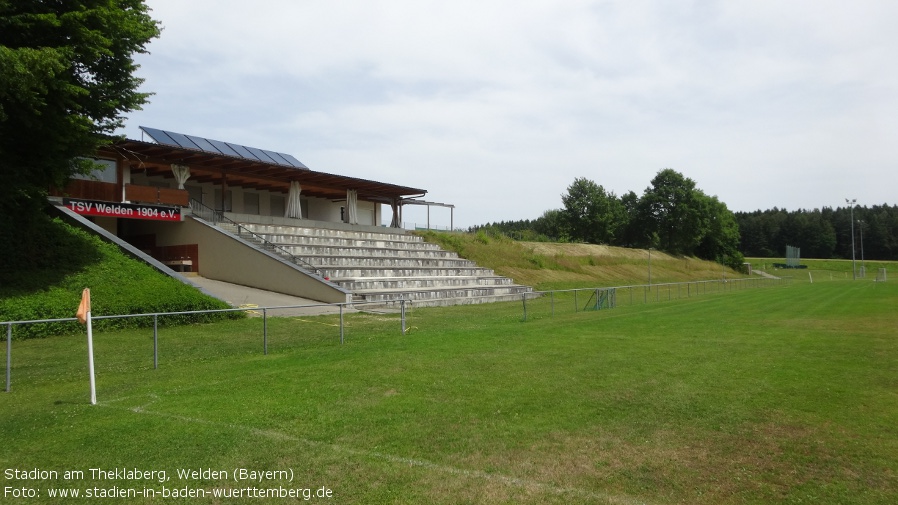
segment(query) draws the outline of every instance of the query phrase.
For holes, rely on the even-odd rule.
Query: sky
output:
[[[122,135],[141,140],[140,126],[148,126],[292,154],[313,170],[426,189],[425,200],[455,205],[454,211],[434,207],[430,212],[431,225],[461,228],[493,222],[539,218],[546,210],[562,208],[561,197],[576,178],[588,178],[619,196],[632,190],[640,196],[658,172],[669,167],[692,179],[705,194],[717,196],[731,211],[840,207],[851,197],[861,205],[898,204],[898,7],[894,0],[751,0],[597,0],[313,1],[301,0],[145,0],[164,30],[137,59],[143,91],[155,93],[141,111],[129,113]],[[426,208],[405,207],[404,221],[426,223]]]

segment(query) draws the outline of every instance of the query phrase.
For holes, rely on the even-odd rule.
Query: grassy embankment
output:
[[[584,244],[565,244],[534,242],[517,242],[506,237],[489,235],[483,232],[468,234],[437,232],[420,232],[425,240],[439,244],[445,249],[457,252],[461,256],[474,261],[480,266],[494,269],[497,274],[514,279],[517,283],[532,286],[539,290],[603,287],[648,283],[649,256],[651,255],[651,283],[661,283],[678,282],[745,277],[742,274],[713,262],[691,258],[675,257],[662,252],[607,246]]]
[[[15,241],[5,244],[7,257],[22,258],[15,264],[5,264],[0,272],[0,321],[73,318],[84,288],[91,288],[93,316],[216,309],[228,308],[228,305],[125,255],[115,246],[57,219],[37,220],[34,228],[26,231],[34,235],[22,243],[35,250],[25,252],[11,250],[23,246]],[[81,332],[77,323],[54,323],[37,326],[17,326],[14,330],[14,338]],[[99,320],[94,323],[96,329],[131,326],[145,326],[154,324],[151,318]],[[161,324],[194,322],[240,316],[239,315],[173,316],[160,319]]]
[[[644,284],[648,282],[649,250],[597,245],[514,241],[506,237],[490,235],[481,231],[475,234],[436,232],[418,232],[428,241],[440,244],[444,248],[476,262],[481,266],[493,269],[500,275],[510,277],[519,283],[532,286],[539,290],[600,287]],[[742,278],[748,276],[717,263],[693,258],[677,257],[655,250],[651,252],[652,283],[663,283]],[[798,281],[814,281],[847,280],[852,278],[852,260],[800,259],[801,265],[807,265],[808,269],[776,269],[773,263],[786,263],[785,258],[745,258],[755,271],[763,271],[775,276]],[[866,279],[873,281],[879,268],[886,268],[888,272],[898,274],[898,262],[858,260],[854,263],[859,272],[862,264],[866,266]]]

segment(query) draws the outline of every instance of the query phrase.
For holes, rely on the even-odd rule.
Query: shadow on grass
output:
[[[3,256],[0,269],[0,298],[13,297],[46,290],[62,282],[68,275],[86,268],[101,261],[103,256],[96,243],[90,240],[88,236],[41,212],[0,218],[0,241],[3,245]]]

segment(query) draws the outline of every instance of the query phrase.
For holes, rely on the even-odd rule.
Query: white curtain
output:
[[[347,189],[347,203],[346,207],[345,222],[351,224],[358,224],[358,218],[357,201],[358,199],[357,190]]]
[[[393,228],[401,228],[401,205],[398,198],[394,198],[391,202],[391,207],[393,215],[390,226]]]
[[[301,187],[298,181],[291,181],[287,201],[285,212],[285,217],[290,218],[302,219],[302,212],[300,202]]]
[[[190,176],[190,168],[186,165],[172,164],[171,168],[175,178],[178,183],[178,189],[185,189],[184,185]]]

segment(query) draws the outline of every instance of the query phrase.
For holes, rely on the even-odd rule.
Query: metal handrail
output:
[[[286,249],[266,239],[260,235],[248,229],[241,224],[230,219],[224,215],[224,211],[212,209],[195,199],[191,199],[189,203],[193,213],[202,219],[208,221],[214,225],[221,223],[226,223],[234,226],[238,229],[236,235],[242,238],[250,236],[259,241],[267,249],[271,249],[280,256],[305,269],[314,272],[318,277],[323,277],[322,272],[316,267],[307,261],[293,254]]]

